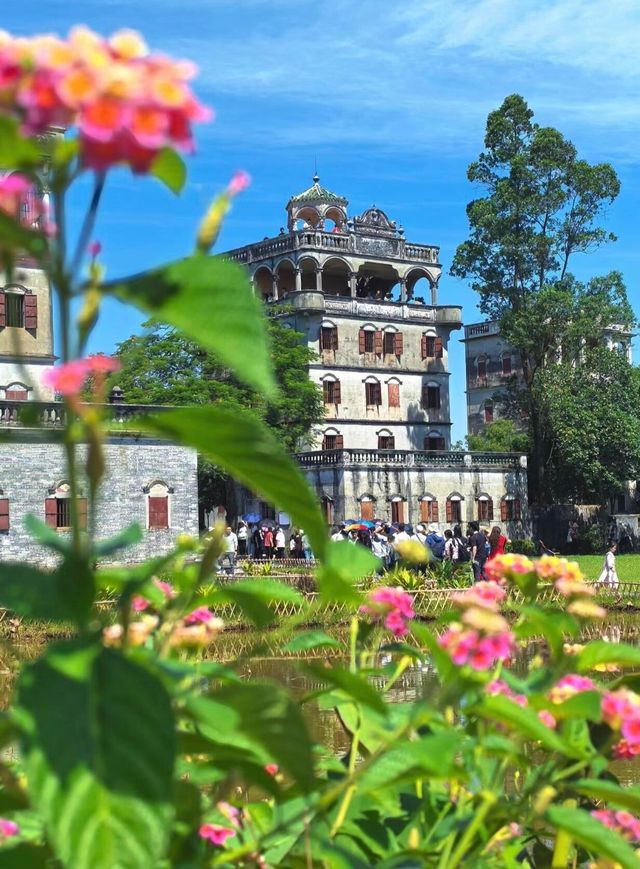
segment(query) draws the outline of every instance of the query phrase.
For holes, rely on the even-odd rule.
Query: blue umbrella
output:
[[[370,529],[375,527],[376,523],[372,521],[368,520],[364,520],[360,523]]]
[[[249,513],[244,516],[244,520],[249,524],[253,524],[261,521],[261,515],[257,513]]]

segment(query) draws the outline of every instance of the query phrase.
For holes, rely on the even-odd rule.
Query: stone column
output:
[[[406,303],[407,299],[407,292],[406,279],[401,277],[400,282],[400,302]]]
[[[295,289],[298,293],[302,288],[301,273],[301,269],[297,267],[294,271],[295,277]]]
[[[437,304],[437,284],[431,284],[431,302],[432,306],[436,306]]]
[[[272,291],[273,299],[276,300],[278,299],[278,278],[277,273],[274,273],[272,277]]]
[[[351,298],[356,298],[357,292],[357,273],[352,271],[349,276],[349,282],[350,292]]]
[[[319,292],[323,292],[322,273],[322,269],[317,267],[316,272],[316,290]]]

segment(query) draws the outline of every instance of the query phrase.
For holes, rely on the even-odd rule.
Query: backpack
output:
[[[429,534],[426,539],[426,542],[434,557],[438,559],[442,559],[444,554],[445,544],[444,538],[434,534]]]
[[[462,538],[454,538],[454,540],[458,555],[457,558],[458,563],[468,563],[471,559],[470,552],[468,547]]]

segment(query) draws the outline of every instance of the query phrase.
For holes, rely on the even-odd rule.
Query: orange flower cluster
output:
[[[106,40],[86,27],[75,27],[65,41],[52,34],[20,39],[0,31],[0,113],[17,117],[26,136],[41,133],[53,127],[78,127],[82,162],[87,167],[103,170],[117,163],[126,163],[136,172],[146,172],[161,148],[168,146],[185,151],[193,150],[192,123],[209,119],[212,114],[194,98],[188,84],[196,71],[192,64],[149,53],[143,39],[134,31],[120,30]]]

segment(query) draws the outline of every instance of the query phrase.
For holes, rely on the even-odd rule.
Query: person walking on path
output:
[[[613,588],[618,588],[619,584],[619,579],[617,573],[615,556],[617,549],[617,544],[613,541],[608,547],[606,554],[602,571],[598,579],[598,583]]]
[[[238,548],[238,539],[231,527],[227,527],[222,538],[222,542],[224,549],[220,562],[220,570],[225,569],[226,562],[226,572],[230,575],[235,574],[235,567],[236,555]]]
[[[247,554],[248,526],[243,520],[239,520],[237,531],[238,547],[238,554],[240,557],[248,555]]]
[[[472,521],[469,525],[470,534],[469,541],[474,578],[474,582],[478,582],[482,580],[485,565],[487,557],[487,539],[485,533],[480,531],[478,522]]]
[[[271,528],[265,526],[262,530],[263,532],[263,545],[266,558],[270,560],[273,558],[274,550],[274,536]]]
[[[488,541],[490,548],[489,556],[488,556],[487,561],[491,560],[497,556],[505,553],[506,546],[510,541],[501,531],[501,530],[498,526],[494,526],[489,534]]]

